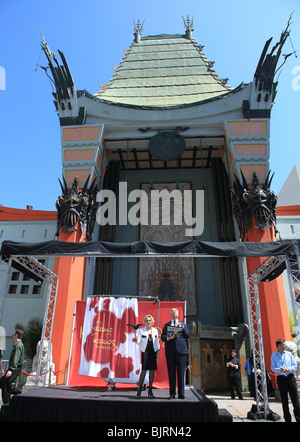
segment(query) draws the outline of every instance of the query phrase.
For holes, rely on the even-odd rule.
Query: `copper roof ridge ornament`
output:
[[[185,20],[183,16],[182,16],[185,28],[186,28],[186,37],[190,39],[192,36],[192,31],[194,30],[193,23],[194,15],[190,21],[189,15],[187,15],[187,19]]]
[[[141,33],[143,29],[144,21],[145,21],[144,19],[142,23],[140,23],[140,19],[139,21],[138,19],[137,26],[134,21],[134,30],[135,42],[138,43],[140,42],[141,34]]]

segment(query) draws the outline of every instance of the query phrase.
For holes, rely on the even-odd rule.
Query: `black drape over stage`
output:
[[[114,243],[102,241],[95,241],[74,243],[56,240],[43,242],[31,243],[8,241],[3,241],[0,255],[5,261],[14,256],[31,256],[36,258],[49,256],[60,257],[108,257],[112,258],[123,257],[168,257],[173,256],[202,258],[209,257],[267,257],[287,255],[299,255],[300,240],[286,240],[271,242],[251,242],[245,243],[237,241],[235,242],[207,242],[191,240],[192,241],[163,243],[143,241],[139,241],[130,243]],[[40,280],[31,269],[19,264],[18,260],[12,260],[12,266],[35,280]],[[268,281],[276,278],[286,269],[285,260],[267,277]]]
[[[36,243],[29,243],[9,241],[3,241],[1,251],[2,259],[7,259],[12,256],[32,256],[36,257],[57,256],[74,256],[97,257],[152,257],[156,255],[177,255],[191,257],[264,257],[286,255],[295,255],[299,254],[298,241],[288,240],[284,240],[272,242],[250,242],[246,243],[240,242],[206,242],[191,240],[193,241],[163,243],[142,241],[128,243],[114,243],[102,241],[92,241],[88,242],[74,243],[56,240]]]

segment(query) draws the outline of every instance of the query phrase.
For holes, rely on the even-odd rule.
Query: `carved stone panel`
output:
[[[162,301],[186,301],[187,312],[187,316],[197,316],[196,288],[194,258],[167,257],[165,258],[148,258],[139,260],[139,278],[138,287],[140,296],[156,296]],[[185,231],[187,227],[183,215],[182,219],[183,222],[179,225],[174,223],[174,210],[178,217],[179,210],[183,210],[183,196],[182,200],[178,199],[171,200],[169,222],[157,213],[156,214],[160,221],[155,226],[150,221],[148,225],[141,225],[140,230],[140,240],[144,241],[161,242],[177,242],[190,240],[191,238],[186,236]],[[152,186],[154,190],[162,191],[164,189],[170,193],[176,189],[176,183],[159,183]],[[140,187],[148,195],[148,213],[150,218],[151,210],[151,190],[149,184],[144,184]],[[191,186],[190,183],[179,183],[179,189],[182,195],[184,190],[190,190]],[[162,213],[161,206],[156,209]]]

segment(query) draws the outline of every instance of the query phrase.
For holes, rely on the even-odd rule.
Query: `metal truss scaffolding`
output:
[[[5,284],[0,284],[2,288],[1,298],[0,319],[0,325],[4,308],[5,298],[7,291],[10,277],[11,267],[16,267],[19,271],[29,272],[31,276],[47,284],[47,295],[46,299],[41,340],[42,345],[40,345],[38,359],[38,364],[35,382],[35,388],[46,386],[47,382],[47,373],[41,373],[41,366],[44,347],[47,347],[46,366],[47,367],[51,352],[51,341],[55,308],[58,285],[58,277],[37,260],[30,256],[13,256],[6,262],[0,259],[0,279],[5,280]]]
[[[250,325],[252,341],[253,360],[255,384],[255,388],[257,411],[256,413],[258,418],[267,419],[269,413],[266,371],[263,342],[258,283],[263,280],[267,281],[267,278],[274,270],[285,262],[288,275],[291,299],[292,303],[297,337],[298,351],[299,352],[300,339],[299,338],[300,334],[299,325],[300,293],[296,292],[295,286],[299,279],[300,272],[299,255],[286,255],[268,258],[248,277],[249,289],[250,311]]]
[[[299,255],[286,255],[286,265],[288,278],[291,297],[291,301],[296,332],[298,351],[298,356],[300,356],[300,329],[299,325],[300,303],[300,262]]]
[[[300,356],[300,333],[299,322],[300,300],[300,289],[297,291],[297,284],[300,288],[300,266],[299,255],[288,253],[284,255],[273,256],[266,259],[248,278],[250,308],[250,324],[253,354],[253,362],[255,374],[255,379],[257,412],[262,418],[266,418],[269,412],[265,364],[263,342],[261,318],[258,286],[259,282],[268,280],[268,274],[273,280],[274,270],[283,265],[287,270],[298,344],[298,351]],[[48,284],[47,296],[45,309],[41,342],[47,342],[48,346],[47,359],[47,364],[51,353],[51,340],[58,283],[58,277],[34,258],[30,256],[20,256],[12,255],[7,261],[0,260],[0,279],[6,278],[4,283],[0,283],[0,325],[4,307],[4,302],[8,287],[11,267],[15,267],[22,271],[31,273],[32,277],[36,277]],[[38,388],[47,384],[46,373],[41,373],[41,368],[43,345],[41,345],[38,357],[38,366],[36,377],[35,387]],[[188,253],[181,256],[190,257]],[[154,255],[146,254],[145,257],[149,257]]]

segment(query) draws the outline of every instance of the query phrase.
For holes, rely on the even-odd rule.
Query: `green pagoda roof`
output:
[[[207,100],[214,99],[232,91],[232,88],[219,78],[213,68],[213,62],[209,62],[202,50],[189,32],[184,35],[169,35],[163,34],[154,36],[142,37],[138,34],[125,55],[110,81],[103,89],[94,95],[94,97],[106,102],[125,105],[147,107],[168,107],[189,105]]]

